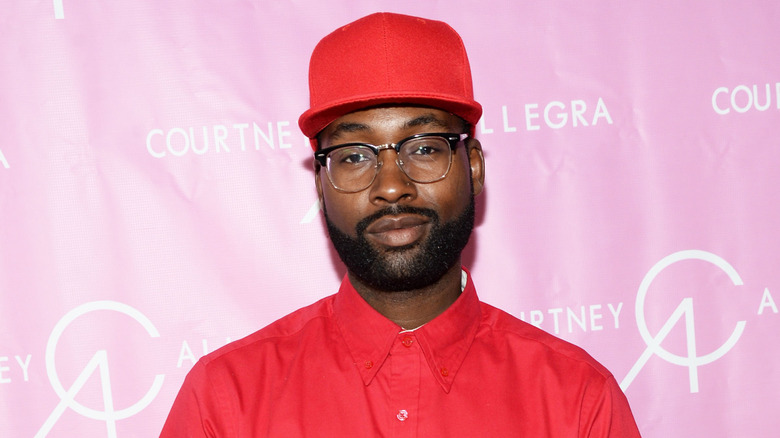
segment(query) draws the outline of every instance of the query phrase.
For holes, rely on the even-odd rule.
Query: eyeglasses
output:
[[[407,177],[416,183],[430,183],[443,179],[447,174],[451,166],[452,151],[463,141],[468,138],[468,134],[432,133],[421,133],[406,138],[398,142],[379,145],[364,143],[348,143],[325,148],[314,153],[314,157],[326,170],[328,178],[335,189],[343,192],[352,193],[364,190],[372,184],[383,162],[378,160],[379,151],[393,148],[397,154],[396,163]]]

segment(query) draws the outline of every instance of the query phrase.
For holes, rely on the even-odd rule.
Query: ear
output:
[[[483,153],[481,147],[481,143],[476,139],[470,137],[467,141],[468,154],[472,181],[474,195],[477,195],[481,193],[484,187],[485,171],[485,165]]]

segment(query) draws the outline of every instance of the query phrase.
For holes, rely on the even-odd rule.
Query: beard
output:
[[[367,285],[378,290],[390,292],[415,290],[428,286],[439,280],[459,261],[461,252],[467,244],[474,226],[475,210],[473,193],[469,203],[459,216],[448,222],[442,224],[438,214],[432,209],[403,206],[387,207],[361,220],[356,226],[356,238],[352,237],[338,229],[328,218],[327,211],[323,209],[330,238],[337,252],[351,274]],[[428,217],[431,221],[430,233],[421,240],[412,244],[380,251],[370,244],[365,237],[365,229],[374,221],[385,215],[416,214]]]

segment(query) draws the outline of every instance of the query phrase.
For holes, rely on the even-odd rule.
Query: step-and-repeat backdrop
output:
[[[476,130],[487,159],[487,189],[478,202],[477,229],[464,258],[482,299],[586,349],[613,372],[631,403],[644,437],[771,437],[780,429],[780,313],[780,6],[775,2],[679,2],[271,1],[253,0],[211,1],[51,0],[3,2],[0,12],[0,436],[156,437],[185,374],[200,356],[337,290],[344,269],[329,246],[316,200],[309,145],[297,127],[297,116],[307,108],[307,63],[316,41],[337,27],[371,12],[386,10],[444,20],[460,32],[470,54],[477,98],[486,110]]]

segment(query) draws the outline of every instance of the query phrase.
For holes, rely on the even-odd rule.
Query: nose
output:
[[[371,202],[377,204],[392,204],[411,200],[415,198],[417,194],[415,184],[402,170],[397,162],[398,156],[394,149],[380,151],[378,158],[380,165],[375,179],[370,187],[370,194]]]

